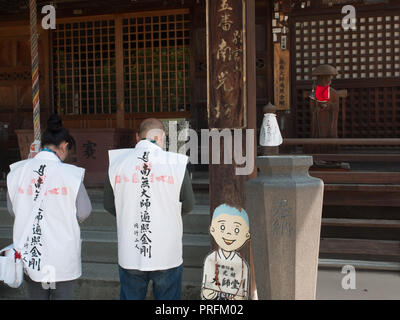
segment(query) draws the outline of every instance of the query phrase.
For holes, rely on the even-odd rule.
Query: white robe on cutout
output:
[[[227,257],[219,247],[217,251],[212,251],[205,259],[203,270],[203,278],[202,289],[210,289],[218,292],[219,298],[231,297],[238,296],[248,298],[248,288],[249,270],[247,262],[235,251],[230,251]],[[216,274],[216,265],[218,265],[218,277]]]

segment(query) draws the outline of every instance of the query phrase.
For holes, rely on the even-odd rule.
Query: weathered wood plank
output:
[[[357,227],[364,228],[362,227],[375,228],[396,228],[396,229],[400,228],[400,220],[394,220],[372,219],[363,219],[331,218],[322,218],[322,227]]]
[[[117,125],[117,114],[92,114],[90,115],[65,115],[61,116],[63,123],[66,128],[94,128],[92,127],[101,128],[115,128]],[[181,118],[190,119],[190,112],[157,112],[153,113],[124,113],[124,127],[126,128],[137,129],[141,121],[147,118],[151,117],[155,117],[161,119],[174,119]]]
[[[400,241],[375,240],[359,239],[352,239],[330,238],[322,238],[320,242],[320,253],[324,253],[351,254],[370,255],[393,256],[400,256]]]
[[[319,259],[318,267],[337,268],[341,268],[346,265],[352,265],[358,270],[364,269],[365,270],[373,270],[396,271],[400,271],[400,263],[396,262],[378,261],[353,260],[335,259],[327,259],[321,258],[323,259]]]
[[[372,192],[381,193],[400,192],[400,185],[396,185],[376,184],[326,184],[325,187],[325,191],[334,192],[334,191],[355,192]]]
[[[355,184],[400,184],[400,172],[331,172],[315,171],[311,171],[309,175],[319,178],[323,180],[325,184],[344,184],[348,183]]]
[[[399,192],[366,192],[361,190],[359,191],[333,191],[325,190],[324,195],[324,206],[367,206],[372,207],[376,206],[389,207],[400,207],[400,201]]]
[[[365,139],[349,138],[301,138],[297,139],[296,137],[292,139],[283,139],[283,145],[328,145],[343,145],[366,146],[400,146],[400,139],[394,138],[369,138]]]
[[[207,94],[208,108],[209,127],[221,129],[230,128],[246,128],[247,124],[247,55],[247,6],[245,1],[239,0],[230,2],[225,8],[220,2],[207,2],[206,16],[207,24],[207,66],[208,70],[207,74],[208,92]],[[252,20],[248,25],[255,24]]]
[[[355,162],[400,162],[400,154],[312,154],[314,161],[334,161]]]
[[[290,110],[290,52],[288,49],[284,50],[281,49],[281,43],[275,43],[274,46],[274,99],[277,110]]]

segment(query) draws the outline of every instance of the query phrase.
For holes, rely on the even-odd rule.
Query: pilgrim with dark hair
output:
[[[13,239],[15,248],[21,255],[24,264],[25,278],[30,299],[40,300],[59,299],[72,299],[75,280],[82,275],[81,258],[81,240],[79,222],[83,222],[90,215],[92,208],[91,203],[83,183],[85,169],[64,163],[75,141],[66,128],[63,127],[61,119],[56,115],[51,115],[47,123],[47,127],[43,135],[41,151],[34,158],[20,161],[11,165],[11,170],[7,177],[7,184],[8,192],[7,197],[8,211],[14,216]]]

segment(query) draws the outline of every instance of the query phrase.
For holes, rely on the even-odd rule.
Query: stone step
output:
[[[78,284],[74,295],[79,299],[91,299],[95,300],[106,299],[119,299],[120,291],[120,286],[118,270],[118,266],[115,264],[87,263],[83,263],[82,268],[82,277],[78,280]],[[198,300],[200,297],[200,291],[203,268],[198,268],[184,267],[182,278],[182,300]],[[150,282],[147,297],[147,299],[153,299],[152,285]]]
[[[0,201],[0,226],[12,226],[13,224],[13,219],[11,215],[9,214],[5,201]]]
[[[208,179],[202,178],[196,178],[192,180],[192,184],[193,190],[195,194],[196,204],[201,205],[209,205],[209,183]],[[91,199],[92,203],[97,203],[102,204],[103,200],[104,188],[96,187],[87,187],[87,191],[90,199]],[[0,203],[5,202],[6,198],[6,194],[7,190],[6,185],[4,180],[0,180]]]
[[[82,242],[82,262],[99,263],[117,263],[118,259],[118,250],[117,235],[116,231],[96,231],[84,230],[81,232]],[[184,234],[183,237],[183,258],[185,267],[201,267],[207,254],[210,252],[210,239],[209,235]],[[0,227],[0,249],[12,243],[12,227]]]
[[[209,207],[204,205],[196,205],[192,211],[184,216],[183,217],[183,227],[184,233],[193,234],[208,234],[209,224],[210,219],[209,214]],[[81,230],[96,231],[96,230],[103,231],[116,231],[116,218],[109,213],[104,209],[102,204],[94,203],[92,212],[88,219],[81,224]],[[13,226],[13,217],[9,214],[5,203],[0,202],[0,226]]]
[[[192,183],[193,190],[195,195],[196,204],[199,205],[209,205],[209,181],[206,179],[195,179]],[[104,189],[102,188],[92,188],[88,187],[87,190],[90,199],[91,199],[92,203],[103,203],[103,197]]]
[[[82,263],[82,277],[77,281],[74,292],[74,299],[79,300],[118,300],[120,295],[120,286],[118,268],[117,264],[91,263]],[[195,268],[185,267],[183,271],[182,282],[182,300],[199,300],[202,275],[202,268]],[[1,283],[0,284],[0,300],[20,300],[28,298],[26,288],[24,284],[19,289],[12,289]],[[150,282],[147,299],[153,299],[152,287]]]
[[[208,234],[209,222],[210,219],[209,214],[209,207],[204,205],[196,205],[193,210],[189,213],[183,216],[183,229],[185,233],[194,234]],[[103,206],[99,206],[93,205],[94,209],[91,214],[87,220],[83,222],[81,226],[82,230],[102,230],[106,227],[112,230],[116,230],[116,218],[106,211],[104,210]]]
[[[5,187],[3,182],[2,184],[0,180],[0,202],[5,202],[6,200],[6,187]]]

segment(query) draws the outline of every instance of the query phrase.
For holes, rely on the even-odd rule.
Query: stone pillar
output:
[[[281,299],[285,300],[300,299],[315,299],[319,249],[323,196],[323,190],[324,186],[322,180],[311,177],[308,173],[309,168],[313,163],[311,156],[265,156],[257,158],[256,164],[260,171],[259,177],[248,181],[246,185],[246,209],[250,218],[250,223],[257,290],[259,299]]]

